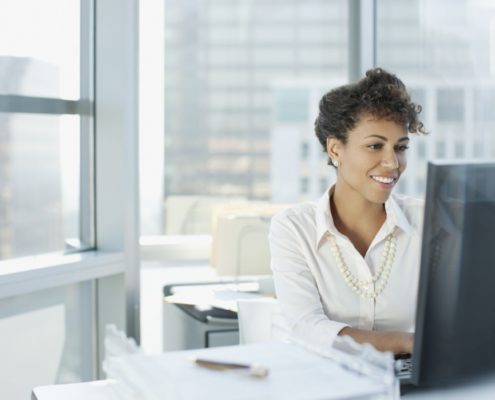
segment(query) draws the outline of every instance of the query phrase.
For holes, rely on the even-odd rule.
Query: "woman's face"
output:
[[[346,195],[356,194],[362,197],[367,201],[376,204],[384,204],[406,167],[406,155],[409,139],[406,128],[392,121],[384,119],[376,119],[368,114],[364,114],[360,119],[355,128],[348,133],[348,139],[345,145],[337,139],[331,137],[327,142],[327,151],[330,157],[339,163],[337,171],[337,184],[346,191]]]

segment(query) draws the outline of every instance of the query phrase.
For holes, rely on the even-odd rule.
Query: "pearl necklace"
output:
[[[352,274],[344,261],[336,242],[335,235],[330,235],[330,245],[331,251],[337,263],[339,270],[348,286],[361,297],[371,299],[375,299],[382,293],[388,282],[389,276],[395,259],[396,243],[396,236],[394,231],[387,236],[380,266],[371,279],[365,280],[360,280]]]

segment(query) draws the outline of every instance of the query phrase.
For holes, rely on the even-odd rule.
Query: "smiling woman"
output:
[[[396,353],[412,351],[417,283],[419,272],[420,238],[423,209],[423,203],[416,199],[390,194],[407,166],[406,155],[411,133],[426,133],[418,117],[421,107],[412,102],[404,84],[395,76],[378,68],[367,72],[366,76],[358,82],[337,88],[324,95],[320,103],[320,111],[315,123],[316,134],[332,165],[337,169],[337,181],[317,202],[302,204],[284,211],[273,218],[270,234],[270,242],[275,285],[280,304],[294,338],[308,340],[319,345],[330,346],[337,335],[350,335],[357,341],[370,343],[380,350],[392,351]]]
[[[346,144],[335,137],[328,137],[326,142],[327,152],[334,165],[338,163],[339,189],[333,198],[340,196],[349,199],[348,191],[356,189],[364,199],[381,207],[388,197],[392,188],[396,184],[406,167],[406,152],[409,139],[406,128],[390,120],[378,119],[370,114],[365,114],[360,117],[358,124],[349,133]]]

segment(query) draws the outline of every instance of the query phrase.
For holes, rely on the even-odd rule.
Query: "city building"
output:
[[[62,166],[60,157],[61,147],[61,138],[60,117],[47,115],[0,113],[0,195],[0,259],[32,255],[42,252],[59,251],[64,249],[64,237],[62,193]],[[1,56],[0,61],[0,92],[12,94],[25,93],[26,89],[45,93],[57,97],[57,93],[59,78],[57,68],[41,61],[28,58]]]

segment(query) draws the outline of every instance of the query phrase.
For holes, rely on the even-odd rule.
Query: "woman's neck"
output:
[[[383,204],[377,204],[369,202],[355,191],[349,192],[335,184],[334,191],[330,195],[330,206],[334,223],[337,230],[349,238],[359,252],[364,257],[371,243],[386,219],[386,212]]]

